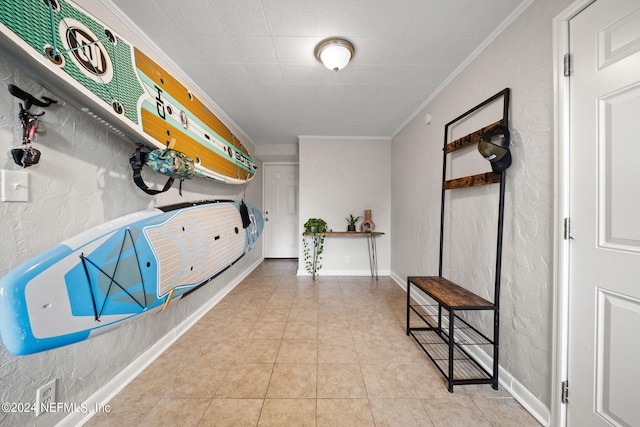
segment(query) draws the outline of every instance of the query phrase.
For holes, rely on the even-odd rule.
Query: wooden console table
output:
[[[383,232],[339,232],[329,231],[331,232],[315,233],[308,232],[302,234],[305,236],[312,236],[315,234],[326,237],[366,237],[368,241],[369,258],[370,264],[371,276],[376,278],[378,281],[378,273],[377,250],[375,237],[386,234]],[[314,257],[316,256],[315,251],[315,246],[314,249]]]

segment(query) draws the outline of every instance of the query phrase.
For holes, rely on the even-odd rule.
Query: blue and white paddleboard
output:
[[[120,325],[124,320],[165,307],[173,300],[204,283],[234,263],[256,244],[262,232],[264,223],[262,213],[255,206],[238,202],[202,201],[139,211],[103,224],[64,241],[11,271],[0,280],[0,334],[7,349],[13,354],[22,355],[48,350],[88,339]]]

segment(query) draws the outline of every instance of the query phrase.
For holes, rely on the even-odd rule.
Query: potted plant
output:
[[[304,257],[306,271],[312,275],[314,281],[317,273],[323,265],[321,263],[325,237],[321,233],[327,232],[327,224],[322,218],[311,218],[304,224],[305,230],[303,235]],[[306,237],[311,237],[313,248],[312,250]]]
[[[354,217],[351,213],[350,216],[346,218],[345,218],[348,224],[347,231],[350,232],[355,232],[356,230],[356,226],[357,222],[363,217],[360,216]]]
[[[304,225],[305,229],[305,233],[321,233],[327,231],[327,223],[323,219],[319,218],[309,218]]]

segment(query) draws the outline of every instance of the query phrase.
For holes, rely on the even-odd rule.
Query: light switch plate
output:
[[[3,202],[27,202],[29,194],[29,174],[25,171],[15,171],[1,170],[2,186],[2,193],[1,198]]]

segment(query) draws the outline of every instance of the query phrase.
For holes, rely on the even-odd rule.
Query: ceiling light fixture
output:
[[[337,38],[327,38],[316,45],[314,52],[317,59],[324,64],[326,68],[336,72],[348,65],[355,52],[354,45],[345,39]]]

